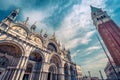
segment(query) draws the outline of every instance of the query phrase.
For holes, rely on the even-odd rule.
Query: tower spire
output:
[[[102,9],[95,7],[94,8],[91,4],[90,6],[91,8],[91,12],[93,12],[93,13],[98,11]]]
[[[120,66],[120,54],[119,56],[120,52],[120,31],[119,27],[115,23],[110,17],[107,13],[108,12],[101,10],[103,9],[99,9],[102,11],[98,11],[96,12],[91,14],[91,15],[93,22],[93,23],[96,27],[96,28],[98,31],[106,46],[108,50],[116,65],[116,66]],[[92,8],[91,6],[92,11],[95,10],[97,9],[93,7]],[[112,46],[111,44],[112,42]]]
[[[16,9],[12,11],[8,17],[10,19],[12,20],[10,21],[14,21],[18,15],[20,10],[21,9],[17,8]]]
[[[47,38],[48,34],[47,33],[47,29],[44,35],[45,38]]]
[[[30,28],[32,32],[34,32],[36,28],[36,23],[38,22],[36,22],[30,27],[32,28]]]
[[[27,17],[24,23],[26,25],[29,19],[29,17]]]
[[[14,21],[18,15],[20,10],[21,9],[17,8],[11,12],[2,22],[0,25],[4,26],[4,28],[5,28],[10,25],[10,23]]]

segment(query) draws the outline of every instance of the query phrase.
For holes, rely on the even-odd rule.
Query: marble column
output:
[[[14,75],[16,70],[17,70],[15,67],[15,65],[12,65],[12,64],[6,68],[4,75],[1,79],[2,80],[15,80],[13,79],[12,79]],[[11,59],[12,63],[14,62],[14,59]]]
[[[60,79],[58,80],[66,80],[64,78],[64,74],[59,74]]]
[[[0,80],[4,80],[4,79],[8,72],[8,70],[5,70],[4,74],[3,75],[0,79]]]
[[[21,71],[21,75],[19,76],[19,80],[22,80],[25,73],[25,72],[27,65],[28,59],[27,57],[23,66],[23,71]]]
[[[58,76],[59,80],[64,80],[64,67],[60,67],[59,70]]]
[[[47,80],[48,76],[48,72],[41,72],[41,76],[39,80]]]
[[[26,65],[27,63],[26,61],[27,61],[27,57],[23,56],[21,58],[17,67],[16,71],[15,71],[15,73],[13,77],[12,80],[20,80],[20,77],[23,77],[23,76],[21,76],[21,73],[24,72],[25,70],[24,70],[24,65]],[[23,75],[23,74],[22,75]]]
[[[16,70],[10,68],[6,70],[6,73],[4,77],[3,76],[1,80],[12,80],[13,74],[14,76],[14,71]]]

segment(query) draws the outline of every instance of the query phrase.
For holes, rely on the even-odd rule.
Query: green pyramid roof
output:
[[[91,8],[91,12],[96,12],[101,9],[99,8],[95,8],[97,7],[90,6]]]

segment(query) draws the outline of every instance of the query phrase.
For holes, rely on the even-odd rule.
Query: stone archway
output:
[[[51,63],[55,64],[58,68],[62,66],[62,61],[59,55],[57,54],[51,54],[51,55],[48,60],[49,63]]]
[[[55,74],[53,74],[57,77],[53,80],[61,80],[61,73],[60,69],[61,71],[62,62],[60,57],[58,57],[60,56],[56,54],[52,54],[49,59],[50,66],[52,64],[54,64],[56,66],[56,70],[57,70]],[[50,72],[48,68],[48,78],[49,78],[49,77]],[[48,80],[49,80],[49,79],[48,79]]]
[[[21,57],[22,56],[24,52],[22,51],[24,51],[22,47],[22,46],[15,42],[11,42],[7,41],[9,42],[5,41],[7,42],[1,42],[0,45],[0,59],[1,57],[0,64],[0,72],[3,72],[0,74],[5,74],[1,76],[0,75],[0,80],[9,80],[7,79],[12,80],[13,76],[15,75],[16,69],[9,68],[11,67],[16,68],[19,64]]]
[[[24,75],[23,80],[29,80],[32,79],[32,80],[39,80],[40,77],[40,74],[41,74],[41,67],[42,67],[42,64],[44,60],[42,53],[40,53],[39,51],[35,51],[30,54],[29,59],[27,65],[26,71]],[[29,64],[31,64],[32,65],[31,68],[29,68]],[[28,70],[28,68],[32,70],[29,72],[27,70]],[[28,73],[29,73],[29,74]],[[25,78],[26,77],[26,78]]]
[[[22,55],[22,51],[18,45],[17,47],[17,45],[12,43],[4,42],[5,43],[1,43],[0,46],[0,53],[6,55],[12,56],[18,58],[20,58]]]
[[[49,70],[47,80],[57,80],[57,67],[55,65],[51,65],[49,68]]]
[[[47,47],[47,49],[53,52],[57,52],[56,53],[58,52],[56,45],[53,43],[49,43]]]

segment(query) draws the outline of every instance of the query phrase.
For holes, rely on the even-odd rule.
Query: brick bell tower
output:
[[[93,22],[93,23],[96,27],[96,29],[97,29],[105,44],[108,50],[116,65],[116,66],[120,66],[120,29],[114,22],[106,12],[107,11],[104,11],[100,8],[98,8],[91,6],[91,14]]]

